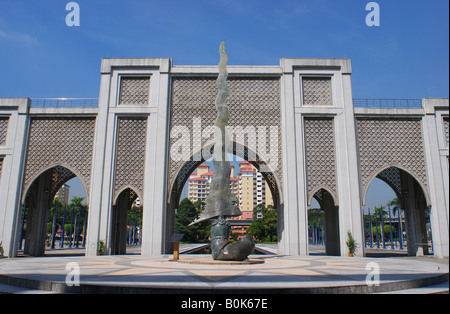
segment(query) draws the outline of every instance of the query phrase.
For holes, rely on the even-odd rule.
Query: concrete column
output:
[[[353,110],[353,106],[350,71],[349,71],[335,77],[336,95],[336,102],[338,107],[342,107],[343,112],[335,117],[336,157],[336,167],[339,207],[339,223],[341,255],[344,256],[348,255],[346,243],[347,237],[347,232],[350,231],[358,246],[356,253],[357,256],[364,256],[364,240],[359,177],[358,166],[359,162],[357,152],[355,120]]]
[[[332,196],[327,192],[323,189],[323,197],[322,201],[324,213],[325,234],[326,244],[325,250],[327,255],[334,256],[339,256],[341,251],[340,246],[339,209],[334,203]]]
[[[307,255],[307,210],[301,206],[298,198],[305,189],[299,189],[298,183],[297,144],[297,134],[302,132],[300,127],[296,130],[296,117],[294,109],[294,99],[293,70],[292,65],[286,60],[281,60],[281,65],[283,69],[284,73],[281,79],[281,108],[282,136],[281,136],[283,156],[282,162],[283,168],[283,210],[282,221],[280,224],[278,250],[279,254],[294,255]]]
[[[16,257],[18,250],[18,244],[20,234],[21,212],[21,206],[22,189],[25,166],[27,143],[29,119],[27,115],[28,111],[28,99],[24,98],[20,99],[6,99],[0,99],[0,114],[9,116],[7,135],[5,146],[0,146],[0,155],[4,156],[0,181],[0,214],[4,219],[0,225],[0,240],[4,249],[4,255],[10,257]]]
[[[110,90],[110,85],[111,75],[108,71],[107,73],[102,73],[101,79],[99,99],[99,109],[96,121],[95,136],[93,147],[93,163],[91,175],[91,180],[89,196],[89,207],[86,249],[86,256],[97,256],[97,244],[98,240],[106,241],[104,233],[101,238],[100,236],[101,212],[102,202],[107,201],[102,199],[102,191],[104,182],[103,177],[105,169],[104,170],[105,149],[106,143]]]
[[[434,255],[439,258],[449,257],[449,179],[448,156],[448,145],[444,136],[442,113],[448,113],[448,109],[449,103],[448,99],[423,99],[423,107],[425,111],[425,115],[423,119],[423,135],[425,152],[430,196],[430,218],[432,233]]]
[[[51,206],[50,193],[52,178],[52,173],[50,169],[38,177],[36,189],[36,203],[33,209],[32,217],[28,223],[29,228],[31,228],[29,235],[30,244],[28,253],[33,256],[43,256],[45,253],[45,242],[47,230],[47,224],[49,212]]]
[[[161,65],[159,75],[159,84],[153,110],[148,120],[148,127],[145,169],[143,205],[142,246],[141,255],[148,256],[160,255],[165,253],[166,244],[169,240],[166,231],[166,226],[169,224],[168,219],[174,218],[167,211],[167,198],[168,162],[170,157],[168,151],[170,138],[169,121],[170,105],[169,101],[170,89],[170,60],[162,60],[164,61]]]

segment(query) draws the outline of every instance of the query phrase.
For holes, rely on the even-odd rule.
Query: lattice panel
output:
[[[8,126],[9,118],[0,118],[0,145],[5,145],[6,143],[7,132]]]
[[[248,126],[253,126],[256,131],[258,127],[267,127],[266,147],[269,147],[269,126],[276,126],[278,130],[278,143],[275,154],[278,159],[278,168],[273,171],[282,183],[281,128],[280,103],[280,83],[279,78],[229,78],[227,82],[230,91],[227,101],[231,114],[228,126],[233,127],[239,126],[244,129]],[[191,132],[191,142],[187,145],[192,147],[192,137],[201,139],[202,147],[214,137],[202,138],[201,132],[205,127],[214,125],[217,114],[215,107],[215,99],[217,95],[216,78],[203,77],[199,78],[180,78],[173,78],[172,87],[172,105],[171,126],[186,126]],[[178,175],[182,176],[177,182],[183,182],[191,174],[183,170],[183,173],[178,173],[185,161],[175,161],[171,159],[169,163],[169,186],[172,187]],[[201,129],[194,134],[193,122],[194,118],[201,118]],[[250,133],[248,142],[257,142],[257,133]],[[175,142],[181,139],[171,139],[170,148]],[[235,149],[242,149],[240,146]],[[182,169],[189,169],[189,166]]]
[[[415,176],[428,192],[428,183],[426,170],[421,121],[418,119],[383,119],[357,119],[357,127],[359,147],[361,180],[364,192],[366,190],[370,181],[382,168],[400,166]]]
[[[76,177],[76,175],[66,168],[59,166],[58,166],[52,169],[52,178],[51,195],[55,195],[60,188],[61,188],[64,183],[75,177]]]
[[[133,187],[141,198],[143,194],[144,171],[145,165],[145,154],[147,126],[147,118],[118,118],[118,124],[115,173],[114,182],[114,199],[116,199],[119,191],[126,187]]]
[[[333,104],[332,97],[331,78],[321,78],[303,77],[302,81],[303,93],[303,105],[326,106],[332,106]]]
[[[150,83],[150,77],[121,77],[120,102],[119,104],[131,104],[146,105],[149,103]]]
[[[397,196],[401,196],[402,194],[402,186],[400,169],[395,167],[391,167],[381,172],[377,177],[384,181],[391,186],[391,187],[397,195]]]
[[[307,178],[308,188],[308,201],[314,196],[313,193],[319,188],[324,188],[326,189],[337,197],[336,183],[336,166],[335,148],[334,125],[334,119],[305,119],[304,123],[306,148]]]
[[[443,123],[444,127],[445,137],[446,141],[446,145],[449,146],[449,119],[450,118],[446,117],[443,119],[444,125]]]
[[[95,119],[91,118],[33,118],[31,121],[24,187],[27,189],[33,179],[40,174],[51,165],[55,166],[60,165],[69,167],[79,174],[79,179],[84,182],[89,192],[92,161],[92,157],[95,126]]]

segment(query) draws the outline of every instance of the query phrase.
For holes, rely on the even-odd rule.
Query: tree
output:
[[[319,208],[310,208],[312,209],[308,209],[308,224],[311,225],[322,225],[324,221],[324,211]]]
[[[387,204],[388,206],[392,206],[391,209],[393,210],[393,214],[395,217],[397,210],[401,210],[400,205],[400,203],[397,197],[395,197],[395,198],[388,202]]]
[[[180,202],[176,215],[175,226],[175,233],[181,233],[185,234],[183,241],[186,242],[201,242],[206,240],[209,235],[209,222],[204,222],[189,226],[192,222],[198,218],[201,211],[203,209],[204,203],[198,200],[194,205],[187,197]]]
[[[258,242],[275,242],[277,239],[277,215],[276,210],[270,204],[267,208],[262,204],[260,204],[254,208],[254,219],[250,226],[248,227],[247,232],[251,234],[255,237]]]
[[[86,220],[88,209],[87,205],[83,204],[84,198],[82,197],[78,197],[74,196],[71,201],[68,207],[69,209],[68,213],[69,217],[69,221],[73,224],[71,227],[71,234],[68,236],[71,237],[73,233],[73,236],[72,240],[76,242],[77,247],[80,239],[80,235],[84,234],[84,229],[86,224]],[[66,220],[67,222],[67,217]]]
[[[56,197],[53,199],[48,218],[47,231],[48,234],[52,234],[54,233],[54,229],[58,227],[58,222],[62,216],[63,210],[62,210],[64,206],[62,202],[61,201],[62,197],[60,196],[61,197]]]
[[[128,214],[127,218],[128,222],[138,225],[142,225],[143,209],[143,207],[141,206],[132,206],[132,207],[128,212]]]

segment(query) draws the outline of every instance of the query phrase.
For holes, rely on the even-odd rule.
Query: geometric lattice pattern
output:
[[[336,174],[336,167],[334,125],[334,119],[318,119],[308,118],[304,120],[306,152],[306,162],[307,166],[306,170],[307,174],[308,196],[308,200],[312,199],[314,191],[320,188],[326,189],[329,192],[335,197],[337,203]]]
[[[418,179],[428,193],[428,184],[425,161],[424,148],[422,137],[422,128],[420,119],[407,119],[403,118],[395,119],[369,118],[365,119],[357,118],[357,129],[359,148],[361,180],[363,191],[366,191],[370,180],[383,168],[387,168],[400,166]]]
[[[271,169],[282,184],[281,127],[280,102],[280,81],[278,77],[274,78],[270,77],[264,78],[229,77],[227,81],[230,92],[226,102],[230,109],[230,118],[227,125],[233,127],[239,126],[244,128],[251,125],[256,131],[258,127],[267,127],[266,147],[270,141],[268,129],[274,125],[278,130],[279,138],[275,154],[278,159],[278,169]],[[190,143],[184,143],[192,148],[192,138],[201,139],[202,149],[214,136],[204,139],[201,133],[206,127],[214,125],[217,114],[215,106],[215,99],[218,91],[215,77],[175,77],[172,81],[171,127],[178,126],[184,126],[191,130]],[[184,182],[190,174],[187,166],[183,173],[177,173],[186,161],[175,161],[171,159],[169,163],[169,192],[174,185],[175,181]],[[201,118],[201,130],[194,134],[193,120]],[[257,135],[255,131],[245,139],[250,143],[255,143]],[[263,162],[258,157],[258,151],[256,151],[256,163]],[[181,139],[171,139],[170,147],[177,141]],[[240,151],[236,154],[243,156],[244,152]],[[236,149],[242,149],[242,145]]]
[[[122,77],[121,79],[120,100],[120,104],[134,104],[147,105],[149,101],[150,83],[150,77]]]
[[[127,118],[118,118],[118,126],[115,169],[114,186],[114,199],[115,201],[118,195],[117,193],[127,187],[132,187],[138,195],[142,197],[143,193],[143,189],[145,161],[145,154],[147,126],[147,118]]]
[[[71,168],[77,173],[78,177],[87,187],[87,194],[89,191],[92,162],[92,157],[95,127],[95,119],[91,118],[33,118],[31,122],[26,165],[26,169],[24,186],[27,190],[35,177],[51,166],[61,166]]]
[[[61,188],[64,183],[75,177],[76,177],[76,175],[66,168],[59,166],[52,168],[52,180],[51,191],[51,195],[55,195],[57,191]]]
[[[0,118],[0,145],[4,145],[6,143],[7,131],[8,126],[9,118]]]
[[[394,191],[398,197],[399,200],[402,195],[402,188],[401,175],[401,171],[399,168],[395,167],[391,167],[391,168],[386,169],[377,175],[377,177],[387,183]]]
[[[442,120],[444,121],[444,128],[446,143],[447,148],[449,145],[449,119],[450,118],[446,117]]]
[[[331,78],[321,78],[303,77],[302,81],[303,85],[303,105],[326,106],[333,106],[332,95],[331,82]]]

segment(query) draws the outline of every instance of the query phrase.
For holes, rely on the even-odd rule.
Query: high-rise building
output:
[[[239,164],[240,168],[239,177],[239,202],[240,208],[243,213],[243,219],[253,219],[253,208],[262,203],[266,206],[273,205],[273,199],[269,188],[262,174],[251,164],[247,161],[244,161]]]
[[[237,178],[234,174],[234,165],[231,165],[230,184],[231,191],[236,197],[239,203],[239,208],[242,212],[242,216],[230,218],[230,222],[232,227],[232,231],[237,233],[244,234],[254,218],[253,210],[257,205],[262,204],[266,206],[273,205],[272,195],[268,186],[263,176],[253,165],[246,161],[239,163],[239,173]],[[192,202],[201,201],[205,202],[209,193],[210,186],[214,171],[210,171],[208,164],[201,164],[196,171],[192,173],[188,180],[188,197]]]
[[[66,205],[69,204],[69,199],[70,189],[71,187],[67,184],[63,184],[65,185],[62,185],[60,189],[59,189],[55,195],[55,199],[57,197],[61,197],[61,202]]]
[[[193,203],[199,200],[205,202],[208,195],[214,171],[209,171],[209,166],[206,164],[201,164],[197,169],[197,171],[192,173],[188,180],[188,197]],[[232,192],[237,198],[239,197],[238,180],[234,175],[234,165],[231,165],[230,183],[230,187]]]

